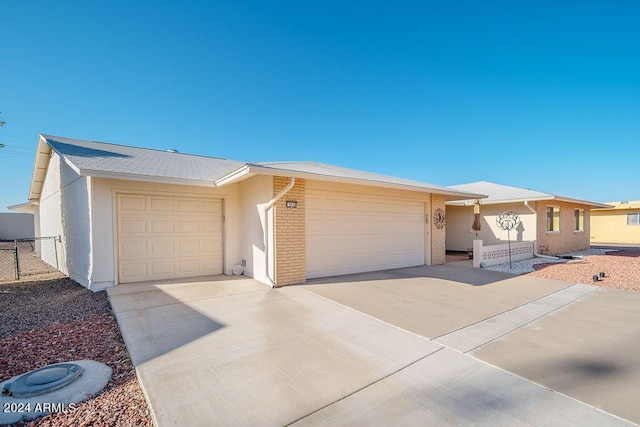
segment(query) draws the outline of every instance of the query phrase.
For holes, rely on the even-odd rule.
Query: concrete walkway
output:
[[[339,283],[272,289],[250,279],[219,276],[188,281],[121,285],[107,291],[157,425],[287,425],[293,423],[311,425],[466,425],[629,425],[626,421],[507,372],[421,336],[343,304],[328,299],[322,289],[339,287]],[[542,281],[538,290],[525,281],[501,276],[466,279],[483,282],[477,286],[417,275],[425,272],[406,270],[384,273],[389,301],[393,306],[409,300],[410,315],[396,317],[417,325],[418,305],[427,301],[430,294],[438,301],[449,303],[448,317],[457,317],[456,308],[470,305],[462,300],[472,298],[490,305],[488,310],[479,306],[471,316],[461,312],[463,320],[443,321],[432,330],[448,332],[458,330],[513,309],[568,287],[563,282]],[[377,296],[385,289],[365,281],[344,282],[342,287],[360,290],[346,293],[349,298]],[[432,319],[431,306],[422,307],[426,321]],[[456,272],[463,281],[469,272]],[[464,333],[452,342],[465,342]],[[447,270],[428,272],[438,277]]]
[[[640,424],[640,407],[637,402],[640,388],[640,293],[601,288],[571,304],[471,352],[473,356],[542,385]]]
[[[599,289],[598,287],[589,285],[576,284],[513,309],[474,324],[436,338],[435,341],[447,347],[466,353],[482,346],[538,319],[572,303],[586,295]]]

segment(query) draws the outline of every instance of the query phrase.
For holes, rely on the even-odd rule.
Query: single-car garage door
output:
[[[120,283],[158,279],[188,277],[223,273],[222,213],[222,200],[211,198],[178,197],[132,194],[117,194],[118,271]]]
[[[307,277],[312,278],[421,265],[425,265],[425,257],[427,230],[425,226],[425,202],[388,197],[380,197],[322,190],[307,190],[306,199],[306,259]]]

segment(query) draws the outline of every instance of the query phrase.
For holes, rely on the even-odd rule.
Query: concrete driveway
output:
[[[594,295],[595,287],[552,281],[530,281],[483,271],[444,266],[419,269],[406,269],[313,282],[307,285],[272,290],[252,279],[220,276],[180,281],[122,285],[107,291],[157,425],[442,425],[629,425],[622,419],[479,360],[475,354],[525,329]]]

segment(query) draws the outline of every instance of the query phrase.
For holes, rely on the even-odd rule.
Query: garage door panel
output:
[[[222,200],[190,197],[183,197],[119,194],[117,200],[118,259],[120,283],[158,279],[185,277],[202,275],[219,274],[223,273],[222,208]]]
[[[383,198],[353,194],[311,190],[307,192],[306,237],[307,277],[310,278],[402,267],[425,264],[425,245],[424,202],[387,197]]]
[[[174,209],[174,199],[171,197],[149,197],[150,211],[155,212],[172,212]]]
[[[165,260],[160,261],[152,261],[148,263],[149,268],[151,276],[163,276],[172,275],[175,273],[175,269],[174,262],[168,262]]]
[[[171,256],[175,254],[175,244],[174,240],[148,240],[149,252],[150,257],[156,257]]]
[[[200,231],[207,233],[213,232],[221,228],[221,221],[209,220],[205,220],[200,222]]]
[[[199,203],[198,199],[182,199],[176,201],[176,210],[179,212],[188,212],[195,213],[199,212]]]
[[[119,243],[119,253],[125,256],[130,257],[143,257],[147,255],[147,245],[145,240],[122,239]]]
[[[197,274],[201,271],[201,267],[202,263],[199,259],[195,259],[189,258],[191,259],[182,259],[177,261],[177,269],[178,274],[182,275],[187,274]]]
[[[161,219],[150,219],[148,228],[150,233],[173,233],[175,230],[174,224],[174,220],[170,218],[163,218]]]
[[[143,261],[139,262],[131,262],[131,261],[123,265],[120,265],[120,275],[129,279],[129,281],[135,281],[144,280],[147,276],[147,263]]]
[[[219,200],[204,200],[200,202],[200,211],[202,212],[221,213],[222,211],[222,202]]]
[[[141,212],[146,210],[146,197],[139,195],[120,195],[118,202],[119,202],[119,208],[120,212],[135,211],[139,211]]]
[[[200,230],[200,222],[198,218],[189,219],[179,220],[176,221],[177,225],[177,231],[180,233],[198,233]],[[216,231],[213,228],[212,231]]]
[[[199,255],[201,252],[201,247],[200,243],[198,239],[194,239],[192,240],[182,240],[178,242],[178,252],[181,256],[188,255]]]
[[[146,226],[146,222],[144,218],[123,217],[119,221],[119,225],[118,229],[119,233],[145,233],[147,228]]]
[[[221,248],[221,241],[217,239],[212,239],[208,240],[200,240],[200,249],[201,253],[211,254],[221,256],[222,253]]]

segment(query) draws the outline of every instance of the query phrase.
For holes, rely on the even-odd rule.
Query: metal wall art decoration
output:
[[[433,220],[435,225],[437,229],[444,229],[446,222],[446,218],[444,209],[440,208],[436,208],[433,215]]]
[[[507,231],[508,235],[508,241],[509,263],[509,267],[511,270],[512,266],[510,240],[510,231],[516,228],[520,224],[520,220],[519,216],[515,213],[511,211],[505,211],[497,216],[496,221],[498,226],[503,230]]]

